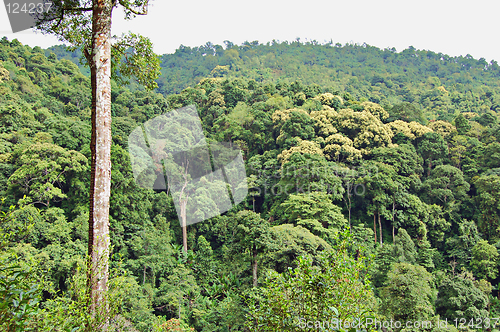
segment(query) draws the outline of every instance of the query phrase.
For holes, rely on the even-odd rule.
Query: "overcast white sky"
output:
[[[348,42],[365,43],[381,48],[395,47],[399,52],[411,45],[418,49],[430,50],[455,56],[470,54],[477,59],[482,57],[489,61],[493,59],[500,62],[500,18],[500,0],[453,1],[445,0],[367,0],[293,1],[259,0],[249,1],[219,0],[204,1],[196,0],[178,1],[152,0],[149,15],[125,22],[120,9],[113,12],[113,33],[120,34],[129,30],[150,37],[155,46],[155,51],[161,54],[174,52],[181,44],[192,47],[202,45],[209,41],[222,45],[224,40],[229,40],[236,44],[257,40],[263,43],[274,40],[316,40],[321,43],[331,40],[344,44]],[[5,8],[0,7],[0,36],[6,36],[11,40],[15,38],[31,46],[38,45],[45,48],[59,43],[57,39],[26,31],[12,34]]]

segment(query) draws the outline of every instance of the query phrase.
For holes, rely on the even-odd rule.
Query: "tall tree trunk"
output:
[[[187,244],[187,232],[186,217],[187,219],[186,212],[186,208],[187,200],[185,199],[181,199],[180,204],[181,215],[182,225],[183,245],[183,249],[186,254],[188,249]]]
[[[377,238],[376,223],[376,212],[374,212],[374,219],[373,223],[374,229],[374,233],[375,245],[377,242]]]
[[[257,287],[258,273],[258,265],[257,254],[255,251],[253,254],[253,265],[252,269],[253,273],[253,287]]]
[[[347,190],[349,190],[348,195],[348,212],[349,220],[348,218],[349,224],[349,230],[351,233],[351,201],[350,188]]]
[[[105,297],[107,291],[109,248],[110,243],[109,234],[109,207],[111,176],[111,49],[110,41],[112,2],[108,0],[94,0],[93,6],[91,50],[86,52],[87,59],[91,70],[92,104],[91,116],[92,124],[91,149],[91,172],[89,218],[89,240],[88,244],[89,264],[87,278],[90,304],[89,308],[92,315],[106,315],[108,309]],[[107,321],[98,327],[104,331],[107,327]]]
[[[392,230],[393,244],[395,241],[395,228],[394,224],[395,220],[395,197],[393,197],[392,214]]]
[[[380,240],[380,244],[383,245],[382,234],[382,228],[381,223],[380,212],[378,212],[378,220],[379,226]]]
[[[188,249],[187,242],[187,213],[186,208],[188,199],[187,194],[185,191],[188,183],[187,172],[188,174],[189,161],[185,159],[185,163],[183,165],[184,171],[183,175],[184,179],[184,183],[182,189],[181,189],[179,198],[180,210],[182,225],[181,224],[183,239],[183,249],[186,254]]]
[[[182,162],[184,183],[179,194],[179,201],[181,218],[182,226],[181,224],[183,239],[183,249],[186,254],[188,249],[187,242],[187,210],[186,212],[188,197],[186,190],[188,183],[188,177],[189,161],[188,157],[184,154],[184,162]]]

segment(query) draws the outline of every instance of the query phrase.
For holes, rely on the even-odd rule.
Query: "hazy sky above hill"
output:
[[[380,48],[393,47],[400,51],[410,46],[456,56],[470,54],[477,59],[482,57],[489,61],[493,59],[500,62],[500,45],[498,41],[500,0],[463,1],[459,0],[427,0],[413,1],[391,0],[294,1],[256,0],[249,2],[237,2],[233,0],[204,0],[178,1],[154,0],[147,16],[124,22],[121,10],[113,12],[113,34],[120,34],[129,30],[150,37],[155,45],[155,51],[161,54],[174,52],[181,44],[192,47],[203,45],[207,42],[223,45],[225,39],[237,44],[257,40],[263,44],[272,40],[293,41],[300,37],[300,41],[314,40],[323,43],[331,40],[335,43],[366,43]],[[12,35],[5,8],[0,7],[0,36],[6,35],[10,40],[17,38],[23,43],[32,46],[38,45],[45,48],[59,43],[56,38],[35,34],[29,30]]]

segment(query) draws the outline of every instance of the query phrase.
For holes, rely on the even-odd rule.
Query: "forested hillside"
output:
[[[481,107],[486,100],[499,93],[500,66],[494,61],[488,62],[484,59],[475,60],[469,55],[462,57],[451,57],[444,54],[410,48],[398,53],[395,49],[380,49],[367,45],[346,44],[346,45],[295,41],[295,42],[275,42],[264,45],[257,42],[248,43],[238,46],[226,41],[225,48],[209,43],[203,46],[193,48],[181,46],[174,54],[167,54],[162,57],[162,76],[158,81],[160,92],[165,94],[176,93],[208,76],[219,77],[239,77],[253,79],[259,82],[276,82],[280,81],[290,83],[299,80],[305,84],[316,84],[322,87],[332,87],[336,90],[350,93],[357,99],[362,97],[383,105],[405,102],[416,103],[423,109],[428,111],[429,116],[451,121],[454,110],[469,111]],[[489,100],[498,107],[500,101],[499,97]]]
[[[112,172],[110,222],[112,253],[110,290],[112,326],[121,331],[288,331],[317,330],[307,323],[331,320],[428,321],[435,325],[412,330],[445,331],[434,324],[447,318],[450,330],[499,330],[500,302],[499,282],[500,218],[500,67],[495,63],[410,49],[401,52],[354,45],[322,45],[296,42],[215,46],[210,44],[194,49],[184,47],[163,58],[158,92],[148,92],[136,87],[120,87],[112,82]],[[2,303],[0,311],[4,331],[76,331],[84,325],[85,256],[88,238],[88,187],[90,172],[90,81],[75,64],[79,55],[56,47],[46,51],[3,38],[0,43],[0,196],[3,202],[0,220],[0,267]],[[188,226],[188,253],[182,251],[182,232],[171,195],[165,190],[145,190],[134,182],[128,149],[128,136],[135,128],[150,119],[187,105],[197,106],[208,141],[230,142],[242,148],[250,192],[244,201],[225,214]]]
[[[428,119],[438,119],[452,122],[457,112],[484,112],[490,109],[497,111],[500,109],[500,67],[496,61],[488,62],[482,58],[478,60],[468,56],[452,57],[445,54],[416,49],[412,47],[397,53],[395,48],[382,50],[373,46],[352,44],[320,44],[316,42],[274,42],[261,45],[257,42],[247,42],[240,46],[226,41],[224,47],[210,43],[202,46],[193,48],[182,46],[172,54],[164,54],[161,59],[162,75],[157,81],[159,87],[157,91],[165,95],[179,93],[185,88],[194,86],[206,77],[243,78],[265,83],[275,83],[279,82],[291,84],[296,81],[322,89],[329,88],[342,93],[349,92],[357,101],[361,98],[380,104],[386,108],[405,102],[412,103],[422,110]],[[81,51],[68,52],[63,46],[55,46],[46,51],[47,56],[52,51],[58,55],[79,64]],[[85,72],[89,72],[83,65],[79,66]]]

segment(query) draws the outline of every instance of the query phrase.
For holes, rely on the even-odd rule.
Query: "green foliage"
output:
[[[336,164],[332,162],[328,162],[325,157],[320,155],[307,153],[293,152],[286,160],[281,169],[281,177],[279,185],[283,195],[293,194],[305,194],[317,191],[331,194],[333,199],[337,200],[341,199],[345,191],[343,187],[342,180],[338,173],[347,171]],[[285,155],[282,152],[281,156]]]
[[[31,271],[26,271],[19,266],[11,263],[5,266],[3,261],[0,270],[1,285],[0,294],[1,301],[0,304],[0,326],[6,331],[27,331],[32,330],[29,326],[29,322],[33,317],[39,313],[38,304],[40,297],[40,289],[38,284],[30,284]]]
[[[387,244],[377,247],[375,258],[371,270],[372,279],[378,290],[382,290],[382,286],[386,284],[388,279],[388,275],[394,264],[401,263],[416,264],[419,257],[418,256],[417,248],[414,242],[404,228],[399,228],[393,244]]]
[[[446,243],[449,248],[448,252],[450,256],[453,260],[457,259],[459,263],[463,266],[468,265],[472,256],[472,249],[478,242],[481,239],[475,222],[471,221],[464,219],[466,220],[461,220],[458,224],[459,230],[458,234],[453,237],[446,240]]]
[[[500,175],[483,175],[476,180],[475,184],[478,193],[477,200],[480,209],[478,221],[479,228],[489,240],[498,240],[500,236]]]
[[[20,191],[27,195],[31,202],[43,204],[48,207],[52,201],[57,202],[68,196],[61,190],[65,185],[67,188],[72,177],[78,178],[86,169],[87,160],[82,154],[75,151],[68,151],[61,147],[48,143],[36,143],[24,149],[14,152],[13,157],[15,164],[20,166],[9,178],[10,185],[18,187]]]
[[[395,250],[394,251],[399,262],[406,262],[412,264],[416,263],[417,253],[414,243],[408,234],[405,229],[399,229],[397,235],[395,239],[394,246]]]
[[[442,136],[435,132],[430,132],[432,133],[427,133],[422,136],[417,145],[417,150],[424,160],[427,170],[427,174],[430,175],[431,171],[434,166],[442,163],[444,158],[448,155],[448,148]]]
[[[150,40],[142,35],[138,35],[133,33],[129,33],[121,38],[118,42],[113,45],[112,52],[112,57],[116,58],[112,63],[113,78],[121,85],[129,84],[129,77],[135,77],[138,83],[151,90],[159,86],[155,81],[160,75],[160,57],[153,52],[153,46]]]
[[[33,225],[33,219],[26,220],[17,227],[12,228],[12,224],[13,215],[16,210],[15,206],[10,206],[7,212],[1,211],[0,220],[0,326],[3,330],[8,332],[15,331],[34,331],[33,322],[39,313],[39,303],[41,299],[42,282],[36,275],[36,268],[20,264],[12,247],[16,239],[28,234]],[[5,199],[2,197],[2,208]]]
[[[292,266],[295,259],[302,255],[315,255],[324,250],[331,247],[326,241],[310,232],[309,230],[299,225],[295,226],[291,224],[283,224],[278,226],[274,226],[269,229],[269,245],[264,257],[264,264],[269,267],[279,272],[283,271]]]
[[[477,287],[470,273],[465,270],[462,273],[451,276],[446,275],[438,287],[438,296],[436,300],[436,313],[449,319],[460,319],[464,318],[468,321],[473,318],[485,318],[489,316],[487,309],[488,300],[486,295]]]
[[[407,122],[415,121],[425,125],[425,121],[426,122],[421,109],[414,105],[408,102],[404,102],[393,106],[389,111],[390,115],[388,119],[389,121],[400,120]]]
[[[471,126],[466,118],[461,114],[459,116],[455,118],[454,123],[455,121],[455,126],[459,135],[465,135],[471,128]]]
[[[412,321],[430,319],[434,314],[434,309],[432,305],[433,289],[432,276],[424,267],[407,263],[395,263],[392,267],[388,274],[385,286],[381,291],[382,304],[381,308],[383,313],[392,319],[402,321]]]
[[[460,170],[453,166],[449,165],[439,165],[434,168],[431,173],[423,183],[421,187],[423,194],[422,196],[425,201],[430,204],[436,204],[442,206],[444,211],[451,214],[449,218],[452,220],[456,218],[455,211],[459,208],[461,201],[465,200],[470,187],[469,183],[465,181],[463,174]]]
[[[112,82],[112,161],[110,235],[114,255],[110,262],[116,284],[107,297],[117,299],[111,327],[125,331],[166,331],[170,330],[239,331],[259,323],[255,317],[277,324],[275,330],[284,331],[283,320],[259,310],[259,302],[283,316],[302,309],[315,322],[319,316],[315,314],[332,303],[341,315],[340,296],[327,296],[338,289],[354,289],[367,308],[386,318],[415,319],[419,316],[433,321],[439,317],[498,317],[498,268],[500,151],[498,66],[464,57],[452,57],[411,48],[399,53],[369,46],[298,43],[246,44],[239,46],[227,42],[225,47],[208,43],[198,48],[180,47],[175,54],[161,56],[162,77],[157,80],[157,92],[146,91],[133,83],[121,88],[116,83],[127,78],[126,71],[149,65],[155,69],[154,57],[128,68],[124,62],[113,63],[125,71]],[[3,248],[1,270],[10,286],[4,289],[8,305],[2,307],[12,323],[18,330],[58,328],[71,331],[90,319],[85,311],[84,276],[81,272],[88,240],[88,190],[90,150],[90,80],[77,64],[82,52],[55,46],[46,52],[3,39],[0,44],[0,195],[7,197],[2,211],[10,215],[0,234]],[[188,227],[189,253],[181,251],[182,233],[170,192],[141,189],[134,181],[128,150],[128,135],[143,122],[174,109],[195,104],[208,142],[224,141],[240,148],[246,163],[249,191],[248,199],[224,214]],[[189,212],[201,214],[212,205],[205,190],[191,196],[202,207]],[[341,247],[337,235],[350,228],[353,240]],[[116,57],[133,55],[124,42]],[[26,311],[14,304],[22,290]],[[7,207],[20,201],[25,206],[10,213]],[[353,271],[332,262],[343,261],[354,265]],[[137,44],[148,42],[131,36],[124,41]],[[312,287],[327,279],[331,287]],[[226,190],[225,186],[216,185],[207,190]],[[289,286],[309,291],[295,294]],[[149,55],[147,44],[140,54]],[[154,72],[144,71],[144,79]],[[187,137],[177,143],[182,148]],[[367,289],[368,299],[360,294]]]
[[[470,264],[473,271],[478,278],[485,279],[494,279],[498,276],[499,264],[499,257],[500,255],[497,250],[494,246],[489,244],[486,240],[480,240],[472,249],[472,258]]]
[[[336,232],[345,230],[348,226],[347,221],[341,212],[341,208],[333,204],[331,200],[331,196],[322,192],[312,192],[308,193],[291,194],[286,201],[279,206],[278,214],[283,222],[296,224],[308,229],[314,234],[324,239],[330,240]]]
[[[85,264],[83,264],[76,269],[75,273],[72,277],[66,294],[46,301],[42,305],[42,309],[36,319],[36,326],[38,330],[69,331],[97,331],[101,325],[108,321],[108,331],[125,331],[130,330],[131,324],[130,319],[134,319],[140,304],[131,302],[130,295],[135,295],[133,291],[137,284],[134,278],[130,278],[126,273],[120,272],[120,268],[111,270],[111,277],[109,281],[109,289],[103,301],[105,310],[98,310],[96,314],[92,315],[89,309],[90,301],[88,292],[86,290],[86,274]],[[126,308],[128,309],[122,317],[121,313]],[[147,317],[141,317],[143,321]]]
[[[249,298],[249,311],[247,325],[251,330],[264,331],[301,331],[301,323],[309,321],[330,322],[334,319],[340,319],[350,321],[358,318],[362,320],[374,314],[376,301],[370,288],[370,283],[367,276],[362,274],[365,269],[365,257],[361,255],[356,259],[350,256],[347,249],[351,241],[338,236],[336,244],[333,248],[313,257],[309,256],[299,257],[296,263],[296,268],[289,268],[282,273],[271,272],[267,275],[265,283],[258,296]],[[348,234],[344,233],[344,237]]]

